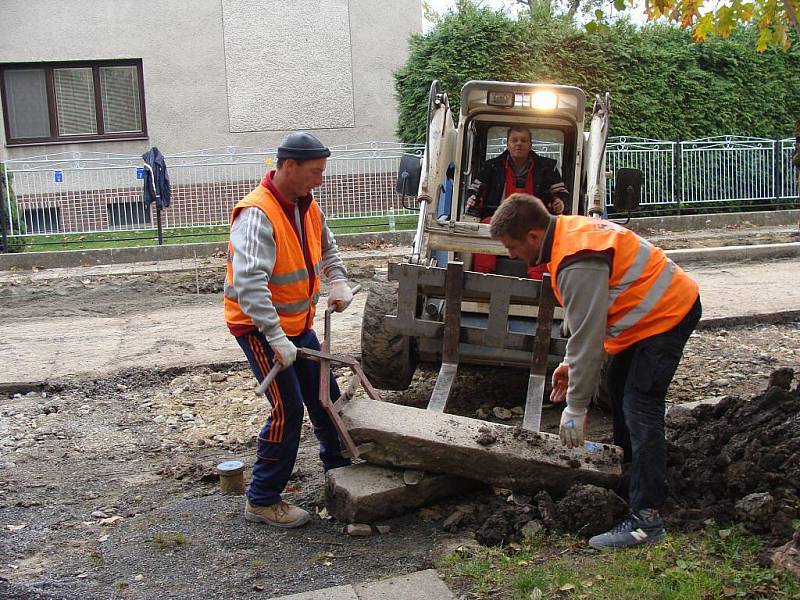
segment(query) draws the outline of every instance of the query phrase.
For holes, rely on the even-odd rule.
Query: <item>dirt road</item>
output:
[[[220,290],[223,268],[218,260],[205,262],[199,271],[154,272],[129,275],[93,274],[92,270],[68,270],[69,278],[33,278],[29,275],[7,275],[0,283],[6,309],[0,317],[0,355],[4,363],[0,384],[34,384],[75,376],[92,377],[130,368],[161,368],[234,362],[241,360],[241,351],[224,325]],[[705,319],[760,315],[800,310],[800,288],[795,284],[800,268],[800,260],[784,260],[762,263],[722,264],[688,264],[685,269],[700,283]],[[351,309],[334,317],[335,345],[342,352],[358,354],[361,316],[366,295],[357,294]],[[385,265],[385,258],[372,256],[352,263],[352,281],[361,281],[368,287],[375,268]],[[317,329],[321,328],[318,314]]]
[[[223,459],[236,458],[252,464],[254,437],[269,408],[265,399],[254,395],[254,383],[221,319],[221,264],[212,260],[198,265],[198,272],[72,272],[69,277],[49,277],[47,272],[0,274],[2,383],[52,381],[41,390],[0,395],[0,598],[260,598],[359,581],[430,567],[444,551],[468,541],[441,528],[450,508],[447,504],[390,521],[391,532],[370,538],[345,538],[337,524],[325,518],[322,478],[314,436],[305,428],[298,463],[289,486],[289,499],[318,514],[307,528],[289,533],[247,523],[241,518],[242,498],[219,495],[212,467]],[[800,371],[800,322],[788,322],[701,330],[692,337],[670,393],[670,403],[702,400],[733,393],[747,395],[763,389],[770,371],[782,365]],[[800,309],[800,292],[794,282],[800,261],[781,260],[768,265],[693,265],[688,268],[702,283],[706,316]],[[527,379],[523,371],[464,369],[452,395],[454,411],[468,415],[521,405]],[[336,316],[335,349],[357,353],[363,293],[348,312]],[[435,373],[421,368],[408,391],[385,395],[389,400],[422,406],[429,397]],[[382,257],[352,262],[352,279],[368,282]],[[600,441],[609,440],[609,420],[594,412],[589,436]],[[545,410],[544,429],[552,432],[557,426],[557,410]]]

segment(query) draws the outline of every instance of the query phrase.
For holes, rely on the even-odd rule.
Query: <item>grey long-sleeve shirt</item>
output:
[[[567,403],[570,408],[579,409],[587,409],[596,390],[605,353],[603,346],[607,323],[608,302],[609,290],[608,286],[610,273],[608,263],[602,258],[588,257],[560,269],[558,275],[558,287],[563,299],[566,313],[566,320],[571,334],[567,342],[564,362],[569,365],[569,380],[567,392]]]
[[[252,319],[256,326],[270,342],[285,336],[283,331],[267,285],[272,273],[276,258],[276,247],[273,228],[268,218],[259,208],[248,207],[239,211],[231,227],[230,238],[233,249],[233,290],[226,289],[226,294],[235,297],[244,313]],[[333,235],[326,223],[323,215],[322,248],[320,270],[329,282],[347,279],[347,273]],[[301,231],[299,209],[295,206],[295,220],[298,225],[297,231]]]

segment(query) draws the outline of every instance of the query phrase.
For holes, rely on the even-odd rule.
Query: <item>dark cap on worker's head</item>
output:
[[[329,157],[331,154],[330,150],[325,146],[313,135],[303,132],[295,132],[286,136],[277,150],[277,159],[309,160]]]

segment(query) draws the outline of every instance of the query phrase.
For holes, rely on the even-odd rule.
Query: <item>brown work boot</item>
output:
[[[295,528],[306,524],[310,520],[310,516],[308,512],[301,508],[288,503],[282,500],[277,503],[267,506],[253,505],[246,499],[245,514],[245,519],[248,521],[259,522],[282,528]]]

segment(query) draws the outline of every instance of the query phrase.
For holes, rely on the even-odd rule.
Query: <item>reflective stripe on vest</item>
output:
[[[564,260],[587,252],[607,257],[610,263],[606,336],[604,345],[607,352],[616,354],[636,342],[671,329],[687,314],[698,296],[698,285],[658,248],[621,226],[604,220],[572,216],[560,216],[556,221],[551,257],[548,267],[553,276],[553,288],[557,298],[563,305],[563,299],[558,288],[558,270]]]
[[[309,278],[306,269],[302,268],[303,269],[298,269],[292,272],[280,274],[273,274],[269,280],[275,285],[286,285],[300,281],[305,281]],[[318,261],[314,266],[314,277],[318,276],[320,267],[320,262]]]
[[[319,276],[321,261],[322,215],[316,202],[312,202],[305,216],[304,225],[305,243],[313,265],[313,273],[310,280],[302,247],[292,225],[278,201],[264,186],[260,185],[235,206],[231,215],[231,224],[240,210],[246,207],[256,207],[263,211],[272,225],[276,248],[276,259],[267,285],[282,328],[287,335],[296,336],[311,328],[319,295]],[[241,309],[233,284],[233,248],[229,242],[227,271],[224,289],[225,317],[228,323],[239,325],[253,325],[252,320]]]

